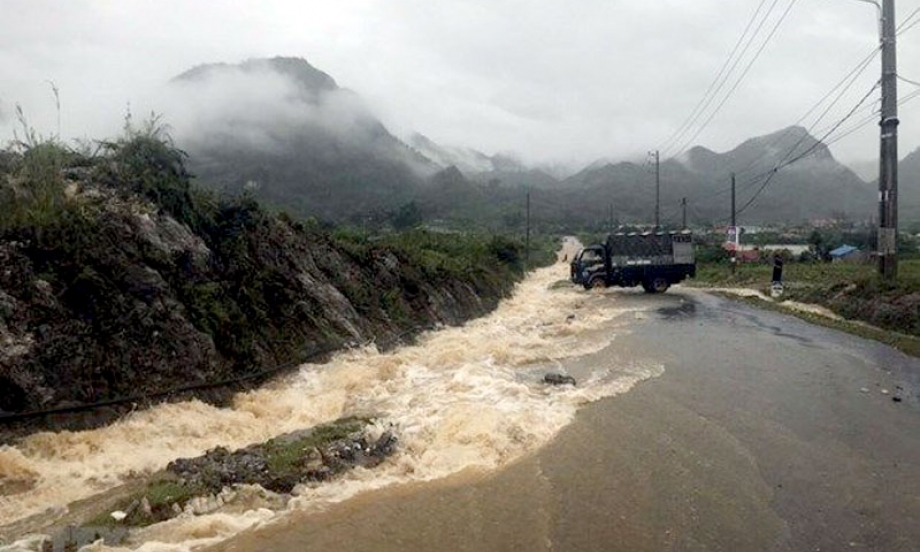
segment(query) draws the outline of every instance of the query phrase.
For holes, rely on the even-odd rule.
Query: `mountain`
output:
[[[496,164],[491,157],[474,149],[443,146],[436,143],[422,134],[415,133],[408,139],[408,144],[424,156],[443,169],[454,167],[468,175],[495,170]]]
[[[900,161],[899,166],[898,182],[899,202],[899,224],[906,226],[918,226],[920,222],[920,147]]]
[[[394,208],[408,201],[438,167],[391,134],[352,91],[341,88],[333,78],[302,59],[278,57],[269,59],[255,59],[236,64],[221,63],[198,66],[179,75],[170,82],[180,101],[192,106],[187,127],[177,134],[180,145],[189,152],[191,169],[205,186],[234,193],[246,190],[265,201],[304,216],[310,215],[333,221]]]
[[[879,174],[879,160],[877,159],[849,162],[847,166],[862,179],[867,182],[872,182],[877,181]]]
[[[865,218],[875,211],[875,195],[871,188],[850,170],[835,160],[827,147],[800,127],[790,127],[772,134],[750,139],[728,152],[718,153],[702,147],[693,148],[680,158],[663,161],[660,166],[662,216],[665,222],[678,223],[680,198],[688,198],[691,220],[719,222],[729,219],[731,174],[736,173],[737,205],[747,223],[798,222],[842,216]],[[583,205],[585,212],[601,220],[606,219],[610,204],[618,217],[628,220],[649,222],[654,209],[655,193],[653,169],[628,162],[591,167],[567,179],[563,184],[572,191],[572,198]],[[797,160],[773,174],[772,168]]]

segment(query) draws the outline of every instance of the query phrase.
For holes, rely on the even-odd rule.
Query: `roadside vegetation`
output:
[[[138,126],[127,120],[123,135],[116,140],[73,147],[35,134],[24,123],[22,137],[0,153],[0,328],[0,411],[21,412],[104,401],[215,381],[231,381],[274,367],[297,364],[322,352],[373,340],[384,345],[437,324],[457,324],[492,309],[523,275],[526,254],[521,236],[427,230],[411,213],[405,213],[399,229],[391,226],[370,233],[352,228],[338,228],[313,219],[299,220],[264,207],[249,195],[228,196],[198,189],[186,168],[186,154],[173,144],[160,119],[154,117]],[[533,239],[529,266],[549,263],[556,245],[551,238]]]
[[[898,279],[893,285],[878,279],[876,264],[837,262],[829,262],[821,260],[799,261],[789,258],[784,265],[783,276],[784,293],[781,299],[824,306],[847,320],[864,322],[880,329],[920,338],[920,261],[913,253],[900,260]],[[756,263],[742,263],[732,272],[727,256],[721,252],[702,250],[696,279],[690,285],[710,287],[733,287],[749,288],[770,295],[773,266],[772,257]],[[896,336],[886,337],[865,327],[852,327],[851,331],[888,342]],[[906,346],[920,354],[920,346],[914,343]]]

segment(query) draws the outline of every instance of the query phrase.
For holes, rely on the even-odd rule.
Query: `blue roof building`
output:
[[[859,251],[859,248],[849,245],[843,245],[829,252],[830,256],[835,259],[841,259],[849,256]]]

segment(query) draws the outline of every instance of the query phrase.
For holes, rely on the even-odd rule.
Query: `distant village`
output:
[[[698,242],[705,247],[718,248],[727,255],[734,251],[739,262],[754,263],[770,260],[778,254],[788,261],[866,264],[874,263],[876,259],[876,225],[870,221],[856,222],[844,219],[813,220],[801,225],[738,225],[737,235],[729,225],[694,229]],[[902,230],[899,236],[899,251],[902,257],[920,256],[920,233]]]

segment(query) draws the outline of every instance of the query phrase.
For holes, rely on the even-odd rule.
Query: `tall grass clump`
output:
[[[130,115],[126,116],[123,134],[118,140],[102,142],[101,146],[109,162],[107,179],[110,183],[148,199],[181,221],[196,227],[197,219],[190,187],[190,175],[185,166],[187,154],[176,146],[160,116],[152,112],[151,117],[138,126],[134,124]]]
[[[63,172],[79,155],[54,137],[44,137],[28,125],[21,108],[17,106],[16,111],[22,130],[22,134],[16,133],[14,139],[6,149],[0,153],[0,210],[4,214],[0,219],[0,233],[5,235],[26,228],[43,228],[57,220],[67,204]]]

